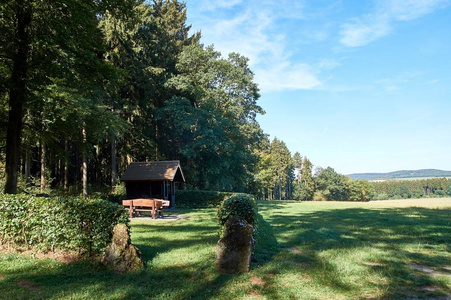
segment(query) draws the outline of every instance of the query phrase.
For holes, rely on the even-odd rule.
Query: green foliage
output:
[[[315,187],[314,178],[313,180],[312,172],[313,164],[305,156],[299,167],[300,173],[298,177],[297,183],[294,185],[294,189],[293,198],[297,200],[312,200],[314,195]],[[299,160],[300,158],[296,159]]]
[[[272,184],[276,187],[274,190],[274,199],[278,198],[281,200],[282,198],[287,199],[291,198],[290,194],[286,192],[286,188],[291,182],[294,177],[293,171],[293,167],[291,158],[291,154],[288,148],[285,143],[281,140],[274,138],[270,146],[271,164],[270,168],[272,175]]]
[[[222,226],[231,218],[235,218],[239,220],[243,220],[254,227],[254,233],[256,232],[258,216],[257,205],[254,199],[249,195],[237,195],[229,198],[223,201],[218,209],[217,214],[220,225]]]
[[[373,198],[375,193],[374,190],[373,186],[369,182],[362,180],[358,180],[354,181],[350,181],[348,184],[348,200],[351,201],[362,201],[364,202],[369,201]]]
[[[446,194],[449,196],[451,196],[451,185],[449,185],[449,186],[446,190]]]
[[[217,211],[217,215],[220,226],[220,236],[223,235],[225,223],[230,219],[236,219],[240,221],[244,221],[248,224],[253,225],[253,230],[251,240],[253,246],[255,245],[258,237],[258,211],[257,204],[254,198],[249,195],[242,194],[230,197],[222,202]]]
[[[78,184],[82,175],[80,164],[87,157],[89,184],[112,185],[128,162],[147,160],[180,160],[191,186],[199,189],[247,192],[254,192],[256,185],[254,178],[257,161],[256,149],[265,136],[255,117],[265,112],[257,103],[260,96],[246,57],[233,53],[223,56],[211,46],[205,47],[200,43],[200,33],[189,34],[191,26],[186,24],[186,3],[175,0],[141,1],[126,0],[80,1],[21,1],[6,0],[5,4],[0,6],[0,52],[0,116],[2,120],[8,119],[8,111],[18,111],[10,127],[17,129],[16,139],[6,143],[18,146],[5,157],[11,156],[11,168],[6,168],[12,186],[20,160],[28,172],[26,182],[19,182],[21,190],[30,185],[30,177],[38,187],[42,169],[44,186],[51,188],[62,187],[67,191]],[[18,17],[22,16],[22,10],[31,16],[24,31],[28,38],[24,39],[17,36]],[[11,110],[8,103],[10,90],[22,91],[20,105]],[[0,123],[0,159],[3,160],[5,149],[7,122]],[[20,78],[12,75],[14,66],[23,64]],[[15,77],[24,87],[11,89]],[[29,55],[19,55],[18,47],[23,49]],[[121,196],[115,195],[110,198],[118,202]],[[16,193],[11,186],[7,192]]]
[[[8,0],[0,6],[0,30],[2,34],[0,38],[0,81],[1,89],[0,98],[9,99],[9,111],[6,161],[7,181],[5,189],[8,193],[15,193],[17,186],[16,174],[20,156],[38,141],[49,146],[48,155],[59,156],[55,161],[66,155],[61,150],[61,143],[68,139],[82,148],[87,145],[80,145],[81,125],[85,120],[88,125],[89,142],[97,142],[99,135],[104,134],[105,124],[114,123],[114,117],[103,108],[100,101],[108,97],[104,90],[104,84],[115,77],[115,71],[104,63],[100,54],[103,50],[102,34],[98,29],[99,21],[106,12],[122,17],[128,13],[136,1],[131,0],[113,1],[74,1],[14,1]],[[21,143],[25,146],[21,150]]]
[[[314,190],[314,186],[309,186],[302,183],[295,183],[293,187],[294,187],[293,195],[293,199],[296,200],[313,200]]]
[[[224,192],[212,191],[190,190],[176,190],[176,207],[179,208],[216,208],[225,200],[231,197],[242,196],[248,197],[252,197],[251,195],[240,193]]]
[[[285,143],[281,140],[274,138],[270,144],[268,139],[261,150],[257,151],[259,158],[259,163],[257,167],[255,178],[257,183],[258,193],[263,196],[263,199],[279,199],[279,200],[292,198],[292,182],[294,178],[294,169],[296,162],[293,162],[290,152]]]
[[[316,183],[317,189],[321,190],[323,195],[327,200],[338,201],[346,201],[348,197],[348,193],[347,184],[349,178],[334,171],[334,169],[330,167],[322,170],[315,179]]]
[[[178,58],[176,66],[177,74],[167,80],[165,87],[176,92],[155,114],[155,119],[159,126],[160,142],[159,147],[166,157],[177,157],[184,167],[184,171],[191,182],[196,188],[206,190],[249,191],[249,184],[253,179],[251,175],[255,169],[256,157],[253,150],[258,146],[258,142],[262,135],[261,129],[256,121],[256,115],[264,112],[256,103],[259,97],[257,85],[253,81],[253,74],[248,67],[246,58],[234,53],[225,58],[211,46],[207,47],[197,44],[185,46]]]
[[[451,195],[451,180],[446,178],[432,178],[430,179],[408,180],[394,180],[378,182],[372,182],[375,192],[375,199],[387,199],[414,198],[431,197]]]
[[[328,201],[328,200],[323,193],[323,191],[322,190],[318,190],[314,192],[313,200],[316,201]]]
[[[8,195],[0,194],[0,239],[2,243],[9,243],[23,247],[33,247],[43,250],[53,250],[57,248],[80,251],[88,254],[101,252],[111,240],[112,229],[116,223],[128,223],[128,216],[122,206],[117,205],[100,199],[58,198],[43,198],[26,195]]]
[[[388,194],[382,193],[380,194],[375,194],[374,198],[372,199],[375,200],[388,200],[389,198]]]

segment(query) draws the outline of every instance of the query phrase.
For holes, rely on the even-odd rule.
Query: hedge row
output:
[[[248,196],[253,197],[252,195],[242,193],[224,192],[210,191],[188,190],[176,190],[176,202],[175,206],[178,208],[216,208],[226,199],[240,195],[244,195]]]
[[[128,223],[128,216],[123,207],[100,199],[60,198],[41,198],[28,195],[6,195],[0,194],[0,242],[13,244],[19,246],[36,248],[40,250],[49,250],[60,249],[77,250],[81,253],[89,254],[102,252],[111,240],[112,228],[118,223]]]

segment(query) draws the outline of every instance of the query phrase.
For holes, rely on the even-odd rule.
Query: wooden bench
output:
[[[163,208],[164,206],[168,207],[170,204],[169,200],[158,199],[144,198],[135,199],[125,200],[122,201],[122,205],[129,208],[129,215],[132,219],[136,212],[145,211],[150,211],[153,219],[155,219],[158,212],[163,217]]]

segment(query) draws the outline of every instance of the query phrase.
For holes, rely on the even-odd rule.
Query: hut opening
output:
[[[120,181],[125,183],[127,198],[128,199],[150,198],[168,200],[170,201],[170,207],[175,207],[175,182],[186,182],[179,161],[151,161],[149,162],[136,162],[132,163],[128,166]]]

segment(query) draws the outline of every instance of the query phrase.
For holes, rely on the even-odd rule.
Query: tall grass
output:
[[[215,209],[183,210],[179,213],[190,218],[172,222],[133,219],[132,224],[132,242],[141,249],[148,268],[141,272],[121,275],[109,271],[99,264],[83,261],[67,264],[48,259],[40,260],[27,256],[15,254],[0,254],[0,298],[13,299],[190,299],[244,299],[248,298],[275,299],[342,299],[444,297],[451,295],[451,202],[440,208],[419,207],[421,202],[414,203],[415,207],[395,207],[387,203],[348,203],[310,202],[294,203],[274,201],[259,203],[260,214],[264,219],[259,220],[260,237],[250,273],[234,276],[223,276],[214,270],[215,253],[219,227],[216,222]]]

